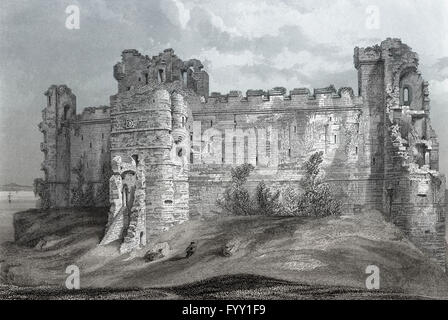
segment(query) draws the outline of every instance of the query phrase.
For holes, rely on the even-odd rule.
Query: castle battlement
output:
[[[257,90],[251,89],[246,91],[246,96],[242,95],[241,91],[231,91],[227,94],[222,94],[219,92],[212,92],[208,99],[202,101],[201,104],[193,108],[193,112],[199,112],[214,109],[222,111],[237,109],[242,109],[265,110],[266,108],[285,109],[290,109],[331,108],[355,107],[362,104],[362,97],[354,96],[353,89],[348,87],[343,87],[338,90],[332,85],[328,87],[313,89],[313,94],[309,88],[298,88],[291,90],[287,95],[287,91],[284,87],[279,87],[269,90]]]
[[[303,173],[299,168],[314,152],[323,152],[323,164],[327,179],[342,202],[345,214],[357,214],[361,207],[377,209],[402,229],[409,239],[432,259],[444,268],[446,255],[445,234],[445,177],[439,173],[439,142],[430,122],[430,104],[428,84],[418,70],[418,55],[399,39],[388,38],[379,45],[354,49],[354,62],[358,78],[357,93],[350,87],[296,88],[289,91],[283,87],[242,91],[233,90],[225,94],[209,91],[209,77],[200,59],[181,60],[171,48],[151,57],[132,49],[124,50],[113,71],[118,91],[110,97],[110,106],[89,107],[76,115],[76,97],[66,85],[52,86],[45,92],[47,102],[39,128],[45,137],[40,147],[45,157],[42,167],[49,190],[51,207],[79,206],[76,190],[93,185],[97,205],[111,205],[110,216],[103,244],[117,240],[122,241],[121,251],[129,251],[188,219],[203,218],[218,214],[216,204],[229,182],[231,168],[244,163],[251,163],[256,168],[247,182],[249,188],[255,189],[259,181],[264,180],[269,187],[281,193],[288,187],[298,186]],[[81,171],[86,185],[79,187],[79,178],[73,173]],[[109,187],[109,199],[104,198],[104,191]],[[109,164],[113,169],[112,177],[106,169]]]

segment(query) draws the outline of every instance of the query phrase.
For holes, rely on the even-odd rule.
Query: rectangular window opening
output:
[[[164,82],[164,72],[161,68],[158,72],[158,82],[160,83]]]

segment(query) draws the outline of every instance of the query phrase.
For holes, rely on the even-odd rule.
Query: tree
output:
[[[217,204],[226,211],[233,214],[238,215],[253,215],[255,211],[253,202],[248,191],[244,186],[250,174],[254,168],[251,164],[244,164],[231,169],[231,175],[232,179],[230,185],[226,188],[224,192],[223,199],[219,199]]]
[[[330,187],[328,183],[323,182],[322,175],[320,175],[320,167],[323,161],[323,152],[316,152],[304,164],[302,168],[305,172],[305,176],[301,179],[300,184],[303,189],[303,193],[298,198],[298,204],[297,206],[298,214],[306,216],[323,217],[323,216],[338,215],[341,213],[341,202],[335,199]]]
[[[256,197],[258,208],[258,213],[262,215],[274,215],[278,214],[281,210],[281,206],[279,200],[280,192],[278,191],[273,193],[266,185],[264,181],[261,181],[258,185],[256,191]]]

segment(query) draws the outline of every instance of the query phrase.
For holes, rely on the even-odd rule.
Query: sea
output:
[[[36,208],[38,198],[35,196],[33,191],[0,191],[0,243],[7,241],[13,241],[14,239],[13,214],[16,212],[23,211],[32,208]],[[9,193],[11,196],[11,202],[8,201],[8,197]]]

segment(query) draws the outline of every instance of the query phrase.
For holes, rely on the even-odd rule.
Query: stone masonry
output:
[[[301,165],[313,152],[323,151],[326,178],[344,204],[344,212],[354,214],[364,208],[380,209],[388,220],[395,222],[422,251],[444,268],[446,264],[445,221],[445,177],[438,172],[438,139],[430,123],[430,105],[428,84],[418,71],[418,55],[400,40],[388,38],[379,45],[366,48],[355,48],[354,62],[358,75],[358,91],[345,87],[338,90],[332,86],[317,89],[297,88],[287,93],[285,88],[279,87],[269,90],[232,91],[225,95],[215,92],[209,93],[209,78],[200,61],[195,59],[183,61],[170,48],[154,57],[145,56],[134,50],[123,50],[122,60],[114,66],[113,73],[118,85],[118,92],[110,98],[110,106],[86,108],[81,115],[76,115],[76,97],[65,85],[51,86],[47,92],[47,106],[43,112],[43,121],[39,126],[45,137],[41,147],[46,157],[42,166],[49,189],[51,206],[56,207],[72,206],[72,190],[77,183],[72,169],[79,162],[85,163],[85,180],[94,184],[95,195],[109,185],[110,213],[103,244],[120,240],[122,252],[128,252],[175,225],[191,219],[211,217],[221,213],[215,204],[230,180],[230,168],[243,163],[251,163],[256,167],[247,184],[253,189],[262,179],[269,187],[282,191],[289,186],[297,186],[302,176]],[[95,204],[102,207],[107,204],[99,200]],[[112,168],[111,172],[104,169],[108,165]]]

